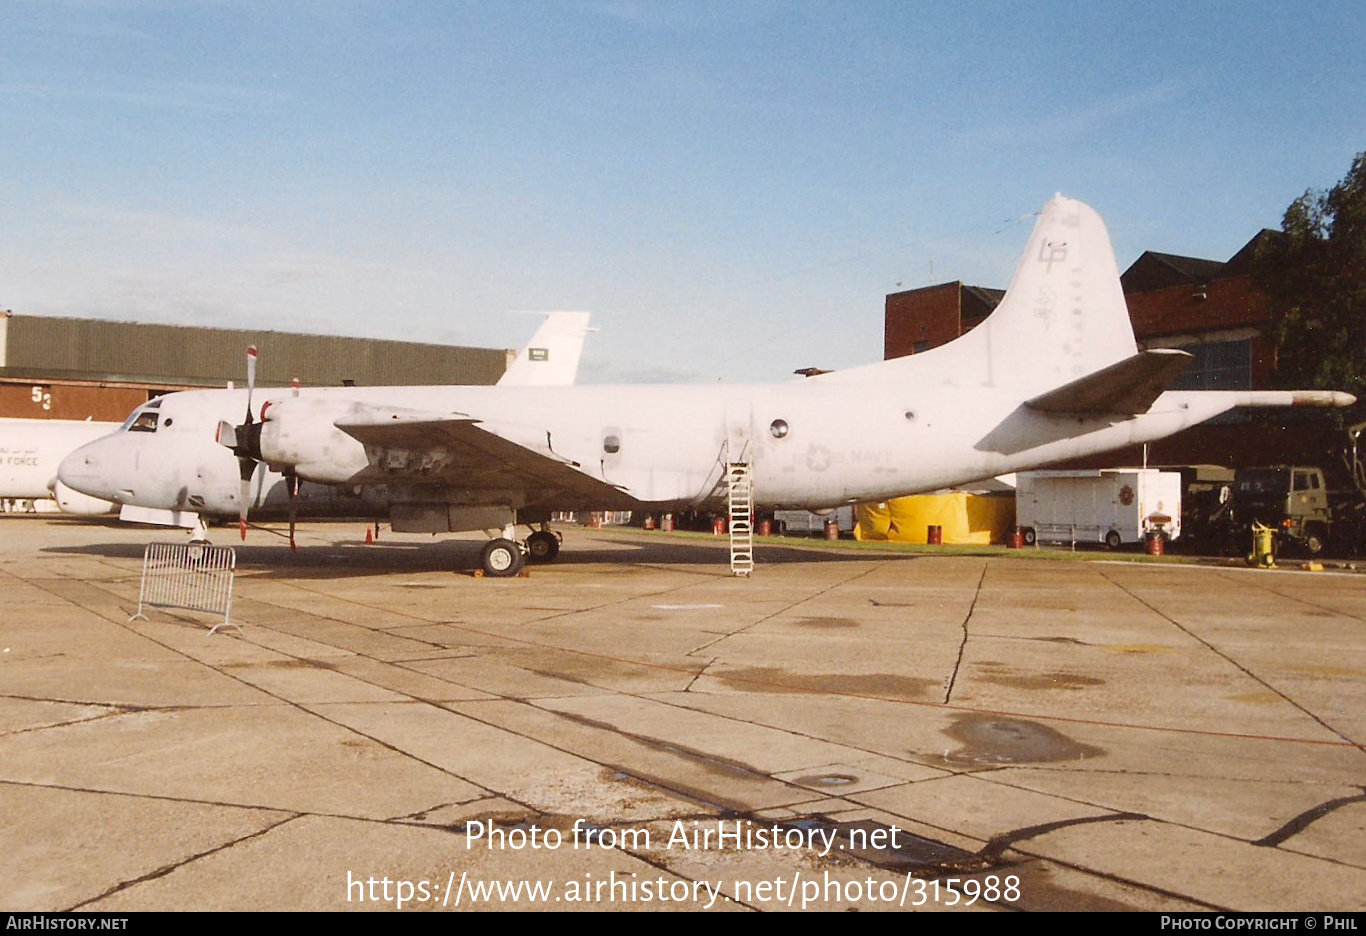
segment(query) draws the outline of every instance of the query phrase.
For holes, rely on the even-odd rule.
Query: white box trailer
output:
[[[1017,477],[1016,503],[1017,521],[1027,545],[1035,542],[1102,543],[1111,548],[1142,541],[1149,530],[1160,529],[1169,541],[1180,537],[1182,481],[1180,473],[1150,469],[1112,469],[1108,470],[1020,472]]]

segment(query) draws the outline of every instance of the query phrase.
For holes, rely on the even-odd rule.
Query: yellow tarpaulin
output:
[[[859,540],[927,543],[927,529],[932,525],[941,527],[943,544],[975,544],[1004,543],[1015,524],[1015,501],[1013,495],[976,495],[955,492],[941,495],[917,495],[897,498],[887,502],[857,504],[855,536]]]

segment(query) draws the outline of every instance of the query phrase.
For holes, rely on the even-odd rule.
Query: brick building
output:
[[[1172,389],[1270,389],[1275,362],[1275,343],[1266,335],[1270,320],[1268,304],[1252,283],[1252,261],[1261,243],[1279,233],[1264,229],[1225,262],[1147,251],[1120,276],[1138,348],[1179,348],[1192,354],[1194,359]],[[1324,463],[1324,452],[1336,443],[1332,421],[1319,412],[1287,409],[1232,413],[1150,445],[1147,459],[1151,465],[1216,464],[1233,467],[1294,461]],[[889,359],[928,350],[961,335],[985,319],[1005,292],[953,282],[887,295],[885,310],[884,357]],[[1135,465],[1144,460],[1141,448],[1120,450],[1088,461],[1084,467]]]

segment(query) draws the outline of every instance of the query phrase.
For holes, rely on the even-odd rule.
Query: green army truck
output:
[[[1334,524],[1332,500],[1322,471],[1318,467],[1282,465],[1237,470],[1232,493],[1232,505],[1239,527],[1247,531],[1255,523],[1274,528],[1279,542],[1310,556],[1320,555],[1328,543]]]

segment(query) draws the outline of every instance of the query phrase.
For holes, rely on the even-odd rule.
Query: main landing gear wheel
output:
[[[526,541],[526,545],[529,561],[536,564],[542,564],[552,562],[556,557],[560,549],[560,540],[555,534],[547,531],[537,531],[530,534]]]
[[[1026,546],[1034,546],[1037,538],[1035,529],[1031,527],[1025,527],[1022,532],[1022,537],[1023,541]]]
[[[1119,549],[1122,544],[1122,538],[1119,531],[1111,530],[1106,533],[1105,540],[1105,544],[1109,549],[1114,550]]]
[[[491,577],[511,577],[520,573],[525,563],[521,548],[512,540],[500,538],[489,541],[481,552],[481,565],[485,575]]]

